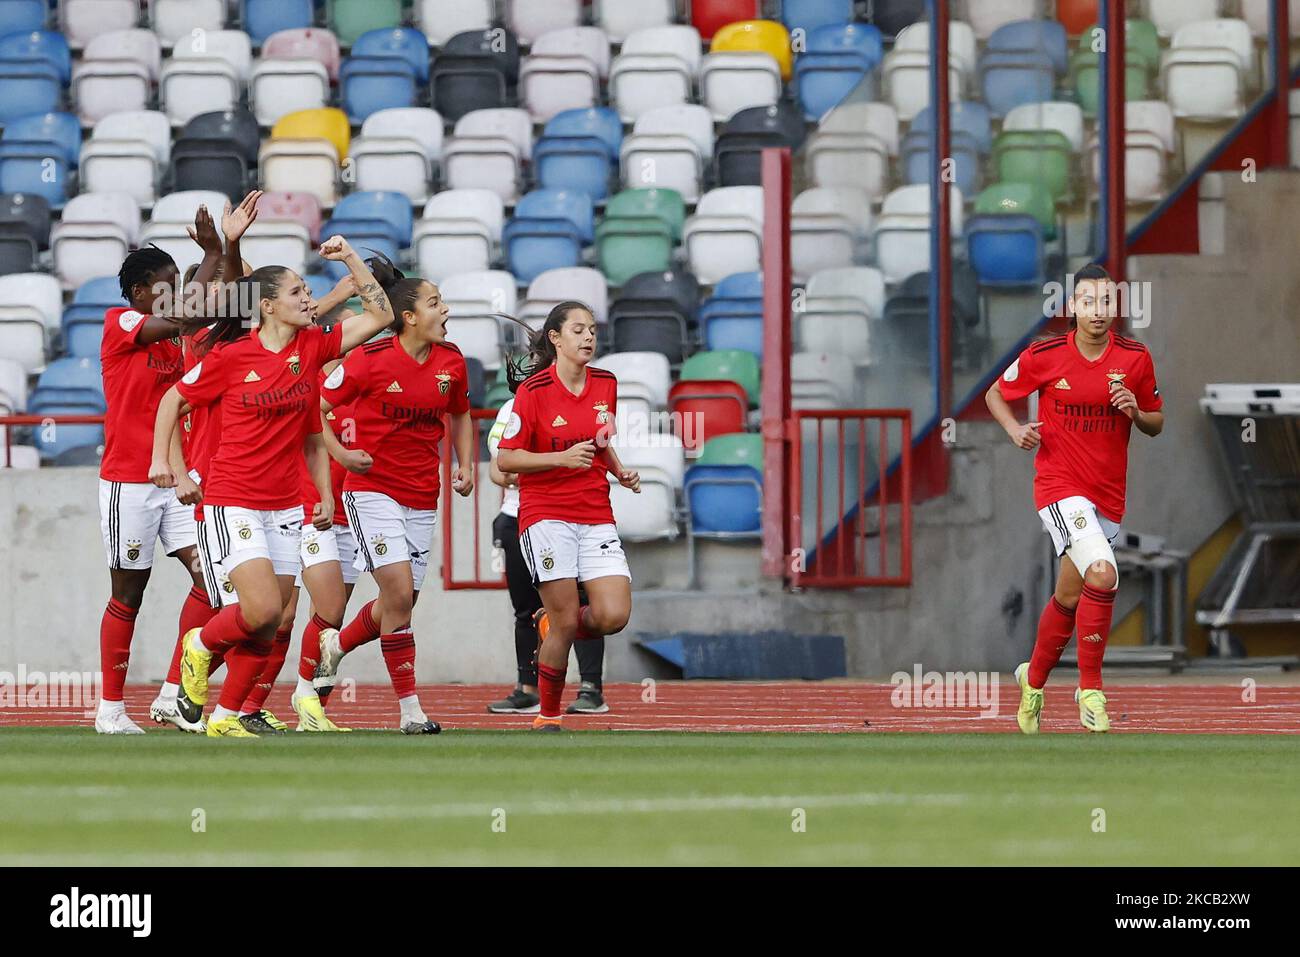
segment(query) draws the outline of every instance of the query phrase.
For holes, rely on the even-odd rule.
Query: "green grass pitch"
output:
[[[1300,831],[1293,826],[1295,796],[1300,789],[1300,738],[1290,736],[1060,735],[748,734],[581,732],[561,737],[523,732],[462,731],[413,740],[390,732],[216,742],[177,733],[107,739],[83,729],[5,730],[0,733],[0,864],[266,865],[547,864],[685,865],[708,864],[897,864],[1248,865],[1291,864],[1300,858]]]

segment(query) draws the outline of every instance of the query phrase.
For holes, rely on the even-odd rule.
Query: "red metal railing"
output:
[[[442,488],[442,506],[439,520],[442,526],[443,544],[442,576],[444,589],[503,589],[507,587],[503,561],[500,571],[493,571],[491,565],[492,547],[484,549],[483,496],[487,495],[492,518],[498,513],[503,491],[478,470],[481,435],[476,434],[473,446],[473,465],[476,475],[475,488],[465,500],[451,489],[453,455],[450,433],[444,439],[441,452]],[[457,529],[457,515],[469,517],[472,540],[472,574],[467,577],[457,577],[455,540]],[[490,423],[496,418],[497,410],[475,409],[471,414],[476,426],[486,420]],[[488,560],[487,575],[483,574],[485,556]],[[492,545],[489,534],[487,544]]]
[[[0,429],[4,429],[3,455],[0,459],[0,468],[10,467],[11,459],[10,449],[13,443],[13,433],[10,427],[60,425],[103,425],[106,418],[102,415],[38,415],[17,414],[0,417]]]
[[[789,522],[788,537],[792,547],[802,549],[790,563],[788,578],[792,587],[848,588],[911,585],[912,564],[912,426],[910,409],[844,410],[817,409],[793,411],[788,436],[792,465],[786,505]],[[832,463],[828,464],[827,422],[833,424]],[[815,449],[814,456],[806,456],[805,444]],[[812,525],[808,524],[807,506],[811,506]],[[874,436],[867,424],[874,420]],[[873,547],[867,546],[870,538],[877,539]]]

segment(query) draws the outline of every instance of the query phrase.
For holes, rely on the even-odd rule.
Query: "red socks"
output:
[[[565,671],[543,664],[538,664],[538,688],[540,700],[540,716],[544,718],[559,718],[561,714],[561,701],[565,684]]]
[[[415,641],[412,631],[404,631],[380,636],[381,651],[396,695],[399,700],[414,694],[416,685],[415,674],[415,662],[416,654]]]
[[[354,620],[342,629],[340,636],[341,649],[346,653],[350,652],[361,645],[380,638],[379,625],[372,616],[377,601],[371,601],[361,608]]]
[[[198,586],[192,586],[180,613],[179,636],[167,675],[166,681],[172,684],[180,684],[180,662],[183,651],[183,638],[192,628],[203,628],[218,612],[210,606],[206,592]]]
[[[1077,651],[1080,675],[1079,682],[1080,690],[1102,689],[1101,667],[1105,649],[1109,635],[1116,591],[1096,588],[1085,583],[1076,614],[1078,640]]]
[[[101,669],[103,684],[102,698],[106,701],[121,701],[127,672],[130,650],[138,609],[131,608],[115,599],[110,599],[108,603],[101,622]]]
[[[589,604],[580,606],[577,626],[575,634],[575,640],[590,640],[599,638],[603,636],[589,629],[585,623],[585,618],[586,614],[589,609]]]
[[[272,690],[286,659],[291,640],[293,625],[291,623],[277,631],[261,673],[252,691],[244,701],[240,710],[240,714],[248,714],[259,711],[263,708]]]
[[[304,633],[301,644],[298,674],[300,678],[309,681],[313,679],[316,667],[319,663],[320,651],[320,635],[321,631],[335,626],[318,615],[313,615]]]
[[[222,644],[236,644],[248,641],[254,637],[254,633],[248,626],[238,604],[226,606],[215,615],[203,629],[201,637],[203,645],[210,649]]]
[[[228,672],[222,687],[219,705],[227,710],[238,713],[258,682],[272,648],[272,643],[264,640],[246,639],[235,645],[225,656]]]
[[[1076,612],[1060,604],[1053,595],[1044,609],[1039,622],[1036,641],[1032,654],[1028,671],[1028,684],[1037,689],[1043,689],[1051,671],[1057,665],[1074,629]]]

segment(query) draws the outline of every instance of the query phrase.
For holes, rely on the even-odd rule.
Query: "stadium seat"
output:
[[[81,141],[81,128],[76,116],[69,113],[57,112],[28,114],[14,119],[5,125],[2,138],[5,142],[47,147],[56,150],[70,168],[77,168]]]
[[[506,4],[506,24],[524,44],[531,44],[548,32],[578,25],[582,20],[583,6],[582,0],[509,0]]]
[[[419,31],[409,27],[397,27],[370,31],[362,35],[352,46],[351,53],[352,57],[393,58],[401,60],[411,66],[418,83],[427,85],[429,78],[430,52],[427,38]]]
[[[494,0],[414,0],[415,23],[424,32],[430,43],[436,46],[444,46],[453,37],[467,32],[487,30],[492,25],[494,14]]]
[[[1098,55],[1089,51],[1077,51],[1071,58],[1071,83],[1076,97],[1086,116],[1096,117],[1100,99],[1100,79],[1101,63]],[[1127,100],[1141,100],[1149,98],[1150,90],[1146,60],[1136,51],[1129,49],[1126,53],[1125,82],[1125,96]]]
[[[39,405],[52,402],[67,403],[84,403],[102,405],[104,397],[100,364],[97,358],[56,358],[41,372],[36,385],[29,398],[29,405]]]
[[[126,111],[143,111],[149,107],[152,94],[152,80],[146,67],[137,62],[114,60],[84,60],[73,68],[72,97],[77,107],[77,113],[83,124],[92,125],[112,113]]]
[[[348,157],[350,141],[350,125],[344,111],[334,108],[298,111],[281,118],[272,128],[271,139],[324,140],[332,145],[340,162]]]
[[[971,217],[967,226],[968,261],[977,273],[980,284],[986,286],[1041,287],[1044,281],[1045,269],[1044,235],[1041,223],[1034,216],[1010,214],[989,215],[982,214]]]
[[[710,53],[758,52],[767,54],[779,65],[781,78],[787,81],[791,78],[793,67],[790,34],[780,23],[771,20],[751,19],[725,25],[716,31],[711,40]]]
[[[60,0],[58,5],[59,29],[65,34],[71,47],[77,49],[84,47],[88,41],[101,34],[135,27],[140,14],[140,5],[137,0]]]
[[[208,138],[226,140],[250,167],[255,164],[261,144],[261,137],[256,118],[247,110],[239,108],[232,110],[200,113],[188,121],[181,133],[182,137]]]
[[[1072,202],[1074,195],[1072,148],[1066,136],[1054,130],[1005,131],[998,138],[994,145],[993,168],[1000,182],[1026,182],[1040,184],[1053,201]]]
[[[48,63],[56,72],[64,88],[69,84],[71,76],[71,53],[66,38],[60,33],[41,30],[10,32],[8,24],[0,24],[0,56],[0,60],[12,60]]]
[[[908,276],[929,269],[931,249],[930,238],[931,220],[930,187],[926,184],[900,187],[884,198],[875,237],[877,263],[888,282],[900,282]],[[954,184],[951,188],[951,227],[953,236],[960,236],[963,228],[963,203],[960,191]]]
[[[885,299],[885,284],[883,274],[875,267],[847,267],[822,270],[810,277],[805,292],[808,297],[854,299],[862,303],[868,316],[878,318],[883,314]]]
[[[103,263],[122,259],[130,249],[138,244],[141,225],[139,211],[133,196],[121,192],[83,193],[69,200],[63,211],[61,222],[54,227],[50,236],[55,270],[65,288],[72,289],[102,274]],[[214,217],[219,219],[219,209],[214,212]]]
[[[671,381],[670,363],[662,353],[652,352],[615,352],[602,355],[591,363],[595,367],[604,369],[616,375],[618,381],[620,400],[624,394],[640,396],[654,410],[666,408]]]
[[[750,407],[757,408],[760,395],[760,366],[757,358],[750,351],[728,350],[717,352],[701,352],[694,355],[684,363],[679,378],[679,382],[696,380],[711,381],[732,381],[740,386]]]
[[[616,286],[638,274],[666,270],[671,264],[673,248],[681,238],[685,214],[685,206],[680,195],[671,190],[652,188],[624,190],[611,199],[607,205],[604,218],[596,232],[597,256],[602,270],[610,283]]]
[[[980,62],[980,87],[983,98],[993,116],[1000,118],[1017,106],[1050,100],[1055,87],[1055,68],[1051,59],[1046,53],[1036,50],[1022,51],[989,51]]]
[[[982,186],[982,158],[977,141],[967,134],[959,131],[953,131],[950,136],[949,157],[952,161],[953,181],[964,195],[974,195]],[[934,134],[928,131],[918,131],[914,128],[904,139],[902,146],[903,177],[906,184],[928,183],[931,179],[930,166],[933,138]]]
[[[509,142],[517,156],[526,161],[531,159],[533,142],[533,127],[531,118],[526,110],[518,108],[496,108],[476,110],[461,117],[455,124],[455,136],[465,138],[503,138]]]
[[[752,20],[762,16],[761,0],[694,0],[689,6],[693,26],[697,29],[704,40],[711,40],[715,33],[726,25],[741,21]]]
[[[466,114],[457,121],[453,137],[446,141],[443,149],[442,166],[446,185],[454,189],[491,189],[507,204],[513,204],[520,195],[521,172],[532,151],[532,121],[527,111],[514,108],[497,108],[474,111]]]
[[[45,0],[0,0],[0,23],[3,23],[6,31],[22,32],[41,30],[46,27],[47,15],[51,5]]]
[[[263,60],[278,59],[301,59],[314,60],[324,65],[331,81],[337,80],[341,61],[341,56],[338,39],[328,30],[307,28],[278,30],[265,40],[261,51]],[[266,0],[278,4],[279,0]]]
[[[413,219],[412,204],[404,194],[394,191],[358,191],[343,197],[334,209],[332,222],[349,219],[374,221],[386,225],[388,234],[399,247],[408,247],[412,242]],[[330,235],[330,227],[326,225],[321,228],[326,235]]]
[[[26,371],[12,359],[0,357],[0,414],[22,413],[26,408],[28,388]],[[4,433],[0,433],[1,440]]]
[[[753,538],[761,535],[762,521],[762,473],[756,468],[748,466],[716,466],[695,464],[688,469],[684,481],[684,492],[688,517],[688,537]]]
[[[323,208],[333,208],[338,194],[339,162],[335,146],[331,141],[322,139],[272,139],[264,144],[259,155],[259,165],[263,189],[275,192],[307,192],[313,194]]]
[[[594,239],[592,201],[586,194],[573,191],[537,190],[523,196],[516,207],[515,216],[503,229],[503,242],[511,271],[523,282],[530,282],[545,270],[580,265],[582,256],[582,249]]]
[[[1042,226],[1045,240],[1053,240],[1056,235],[1055,207],[1051,196],[1041,182],[999,182],[988,187],[975,199],[974,210],[975,215],[1027,215],[1033,217]]]
[[[501,313],[507,315],[515,315],[518,306],[516,283],[512,274],[503,270],[484,270],[447,276],[439,284],[441,296],[453,312]]]
[[[47,360],[47,335],[43,319],[39,311],[33,307],[0,305],[0,355],[19,364],[27,375],[44,367]],[[0,268],[0,276],[7,274]],[[31,269],[30,263],[23,272]]]
[[[1046,54],[1056,74],[1063,76],[1069,71],[1069,44],[1065,29],[1058,21],[1042,19],[1031,19],[1010,22],[998,27],[988,39],[987,52],[1030,54],[1031,53]]]
[[[574,267],[550,270],[539,275],[528,286],[526,303],[523,312],[547,313],[561,301],[574,300],[585,303],[591,310],[597,321],[603,324],[608,320],[608,291],[605,278],[598,270],[587,267]],[[526,318],[522,313],[519,318]]]
[[[583,56],[573,56],[534,54],[524,58],[521,63],[518,95],[520,103],[527,109],[535,122],[545,123],[559,113],[568,110],[589,108],[597,105],[600,98],[600,80],[597,65]]]
[[[313,21],[314,9],[312,0],[241,0],[241,23],[250,36],[254,46],[260,46],[270,37],[279,31],[311,28]]]
[[[642,116],[657,109],[672,107],[689,103],[692,90],[692,75],[687,64],[675,56],[663,54],[638,54],[625,52],[616,57],[612,64],[608,88],[610,102],[624,122],[635,123]]]
[[[824,122],[822,127],[809,138],[805,151],[805,170],[813,186],[825,188],[847,187],[864,191],[874,200],[881,198],[888,189],[891,164],[891,153],[887,143],[872,133],[853,133],[828,131]],[[892,115],[892,107],[887,107]]]
[[[225,194],[232,203],[238,203],[247,192],[247,169],[242,153],[233,141],[224,138],[182,137],[175,142],[172,151],[171,178],[172,188],[178,190],[211,190]]]
[[[713,283],[733,273],[756,271],[761,257],[763,214],[762,188],[757,186],[737,186],[715,189],[705,194],[697,205],[696,214],[686,222],[683,234],[686,258],[692,272],[704,283]]]
[[[420,273],[436,282],[456,273],[487,269],[494,259],[503,231],[504,211],[501,197],[493,191],[481,189],[448,189],[435,194],[426,206],[421,220],[415,225],[413,241],[414,254]]]
[[[1199,49],[1227,51],[1235,56],[1247,87],[1254,86],[1258,70],[1254,45],[1249,26],[1243,19],[1216,19],[1191,23],[1179,28],[1172,39],[1171,50]]]
[[[854,17],[854,0],[783,0],[781,7],[781,19],[787,29],[792,33],[796,30],[800,30],[807,34],[820,27],[828,25],[842,25],[850,23]]]
[[[729,380],[681,379],[670,389],[668,407],[672,423],[682,441],[687,455],[694,455],[707,440],[716,436],[745,431],[748,401],[743,389],[737,382]]]
[[[887,101],[893,106],[901,120],[909,121],[929,103],[929,54],[924,52],[896,49],[885,57],[883,64],[883,74]],[[958,67],[953,63],[950,67],[950,95],[953,100],[960,100],[963,84]]]
[[[652,432],[638,426],[629,429],[621,425],[612,442],[624,466],[638,472],[641,478],[641,491],[638,495],[610,480],[611,503],[620,535],[630,541],[644,541],[675,538],[678,534],[677,491],[684,482],[684,451],[681,441],[674,436]],[[625,409],[620,380],[619,418],[625,419]]]
[[[1099,10],[1100,0],[1056,0],[1056,16],[1071,36],[1083,34],[1099,21]]]
[[[1144,15],[1155,25],[1160,37],[1166,39],[1171,38],[1185,25],[1199,21],[1213,20],[1223,16],[1223,0],[1143,0]]]
[[[694,321],[700,296],[699,283],[691,273],[683,270],[666,270],[662,272],[647,273],[632,277],[622,287],[621,296],[670,302],[687,320]]]
[[[171,62],[197,61],[205,64],[214,60],[223,62],[229,65],[241,87],[248,82],[251,73],[252,61],[251,43],[247,34],[240,30],[210,30],[200,34],[188,35],[178,40],[173,50]]]
[[[608,78],[610,65],[610,42],[604,31],[597,27],[585,26],[570,26],[551,30],[537,37],[532,43],[530,54],[536,56],[578,56],[588,60],[596,66],[598,76],[603,80]]]
[[[927,0],[875,0],[870,6],[870,22],[879,28],[884,36],[894,38],[908,26],[927,17]]]
[[[357,188],[361,190],[389,189],[404,193],[413,203],[422,204],[428,200],[440,161],[443,145],[443,122],[435,111],[421,107],[385,109],[371,114],[362,126],[362,135],[351,142],[350,149]]]
[[[611,0],[594,0],[593,22],[605,31],[611,42],[618,44],[638,30],[671,24],[676,13],[676,0],[647,0],[633,4]]]
[[[6,305],[33,308],[39,313],[48,338],[52,341],[54,334],[60,329],[62,313],[62,294],[58,280],[54,277],[44,273],[19,273],[0,276],[0,303]]]
[[[865,98],[875,98],[876,90],[864,91],[861,86],[865,77],[874,77],[873,71],[880,60],[855,48],[811,50],[800,55],[794,64],[798,99],[805,116],[812,120],[819,119],[856,91]],[[871,30],[876,43],[880,43],[878,31],[867,25],[849,24],[841,27],[822,27],[815,31],[811,43],[818,43],[818,36],[838,39],[867,34]],[[831,47],[837,45],[827,41],[820,45]]]
[[[668,363],[677,367],[693,349],[693,338],[689,316],[676,302],[666,299],[636,297],[623,293],[611,304],[608,318],[610,338],[614,352],[650,352],[662,354]]]
[[[1081,153],[1084,143],[1084,119],[1082,111],[1078,104],[1055,101],[1018,106],[1004,116],[1002,128],[1004,132],[1021,132],[1037,130],[1052,130],[1064,136],[1069,143],[1073,154]]]
[[[1253,37],[1257,39],[1267,39],[1270,33],[1271,15],[1271,0],[1239,0],[1241,16],[1247,23]],[[1300,0],[1289,0],[1288,8],[1289,12],[1290,32],[1292,38],[1300,37]]]
[[[1210,24],[1192,24],[1180,30],[1173,47],[1164,57],[1161,69],[1161,81],[1175,118],[1205,122],[1237,118],[1244,112],[1247,84],[1247,69],[1253,69],[1253,41],[1249,41],[1248,30],[1243,21],[1217,21]],[[1220,25],[1239,27],[1240,31],[1219,31]],[[1246,49],[1241,51],[1236,40],[1246,40]],[[1179,46],[1180,36],[1186,43],[1195,45]]]
[[[158,37],[152,30],[135,28],[110,32],[96,36],[86,44],[82,56],[83,61],[119,60],[133,62],[144,68],[151,82],[156,83],[161,73],[162,51]]]
[[[1126,202],[1132,205],[1142,205],[1158,202],[1165,197],[1169,155],[1172,151],[1167,140],[1160,134],[1140,129],[1128,129],[1125,141],[1125,192]],[[1095,139],[1091,146],[1091,174],[1093,183],[1099,185],[1101,180],[1100,144]]]
[[[51,223],[49,204],[43,197],[29,193],[16,192],[0,194],[0,232],[19,235],[30,239],[34,249],[43,250],[48,248]]]
[[[62,87],[57,69],[48,62],[11,59],[0,59],[0,124],[8,124],[20,117],[35,113],[46,113],[59,110],[62,98]]]
[[[846,356],[830,353],[797,352],[792,355],[790,365],[792,404],[797,408],[841,408],[849,406],[853,402],[855,394],[855,374],[853,362]]]
[[[729,350],[750,352],[761,360],[763,352],[763,308],[761,299],[723,300],[710,299],[703,304],[700,311],[700,323],[704,348],[713,352]]]
[[[222,29],[227,11],[226,0],[151,0],[149,7],[152,28],[164,47],[172,47],[195,31],[214,32]]]
[[[95,124],[91,137],[82,144],[80,159],[80,188],[84,191],[123,191],[133,196],[139,205],[148,206],[154,203],[161,174],[170,162],[171,142],[170,122],[164,114],[153,111],[125,111],[110,114]]]
[[[508,87],[513,88],[518,82],[520,63],[520,52],[517,38],[510,30],[497,27],[455,33],[441,48],[441,55],[486,58],[489,64],[502,75]]]
[[[1130,18],[1125,20],[1126,46],[1126,53],[1134,55],[1141,63],[1148,74],[1153,75],[1159,71],[1161,58],[1161,48],[1160,37],[1154,23],[1140,18]],[[1098,24],[1095,20],[1079,37],[1076,50],[1096,53]]]
[[[702,191],[705,168],[712,151],[713,137],[713,119],[705,107],[691,104],[650,109],[638,117],[632,134],[624,139],[620,151],[621,181],[626,188],[655,187],[676,190],[688,204],[696,203]]]
[[[414,106],[416,102],[416,77],[409,63],[402,59],[390,57],[353,57],[344,60],[340,70],[341,102],[351,122],[359,125],[371,114],[380,110]]]
[[[815,273],[828,268],[851,266],[865,259],[867,242],[872,231],[873,217],[870,198],[865,191],[846,187],[829,188],[816,187],[804,191],[794,198],[791,210],[790,241],[792,274],[796,283],[802,283]]]
[[[822,297],[806,295],[793,314],[793,338],[796,349],[807,352],[843,355],[854,363],[869,364],[875,359],[872,349],[872,318],[864,302],[854,297]]]
[[[672,57],[684,64],[688,75],[693,80],[698,76],[702,60],[702,42],[700,34],[692,25],[671,24],[640,29],[629,35],[622,44],[620,51],[623,56]]]
[[[260,196],[257,205],[259,222],[289,222],[301,225],[307,233],[312,244],[320,243],[320,228],[322,221],[321,203],[314,194],[303,192],[282,192],[266,191]]]
[[[1150,100],[1146,101],[1132,101],[1125,104],[1126,118],[1126,130],[1130,132],[1144,132],[1154,135],[1162,142],[1165,152],[1171,154],[1177,152],[1177,135],[1174,117],[1168,103],[1163,100]]]
[[[329,0],[327,7],[329,24],[342,46],[351,46],[369,31],[400,26],[402,18],[402,0]]]
[[[700,77],[700,101],[709,108],[716,121],[725,121],[738,112],[751,107],[775,105],[781,98],[783,90],[779,63],[768,52],[720,52],[707,54],[702,63]]]
[[[611,171],[618,160],[622,143],[622,127],[618,114],[608,107],[566,111],[556,115],[548,123],[534,150],[533,159],[534,175],[542,188],[586,190],[594,199],[604,198],[608,192],[608,182]]]
[[[506,77],[492,57],[477,55],[471,56],[453,55],[444,51],[434,61],[432,68],[432,106],[447,120],[455,121],[472,111],[506,106]]]
[[[159,99],[165,113],[174,126],[182,126],[195,115],[213,110],[229,110],[239,105],[241,97],[241,83],[234,67],[225,60],[216,57],[200,59],[179,58],[175,56],[164,63],[159,83]]]
[[[292,59],[273,58],[260,60],[254,65],[248,89],[249,102],[260,125],[271,126],[284,115],[301,110],[319,109],[328,106],[331,92],[330,78],[325,65],[316,60],[304,58]]]
[[[53,155],[46,144],[30,144],[0,140],[0,193],[31,193],[43,197],[52,209],[61,209],[71,186],[70,168],[62,155]]]

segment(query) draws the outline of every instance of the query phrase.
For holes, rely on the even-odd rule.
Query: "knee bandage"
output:
[[[1082,576],[1086,578],[1088,567],[1095,562],[1102,561],[1109,563],[1115,572],[1115,589],[1119,585],[1118,565],[1112,548],[1104,533],[1098,532],[1071,543],[1065,552]]]

